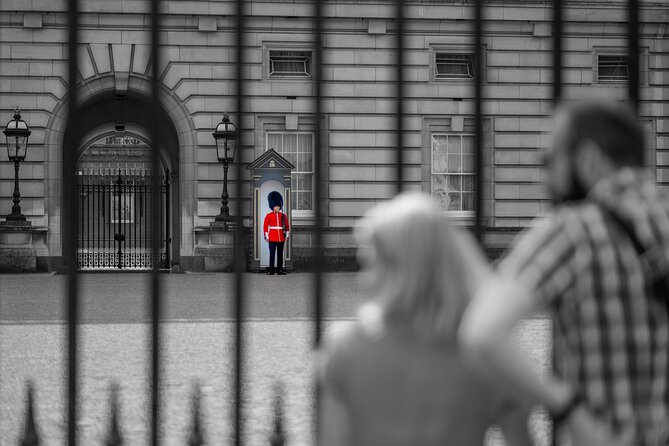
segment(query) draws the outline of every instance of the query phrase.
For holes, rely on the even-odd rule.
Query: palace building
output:
[[[238,132],[236,152],[228,173],[229,207],[234,214],[237,200],[243,200],[244,222],[252,236],[257,212],[267,212],[266,199],[254,208],[253,172],[247,168],[237,188],[236,163],[248,166],[272,149],[289,163],[291,184],[287,200],[293,232],[290,260],[294,269],[307,268],[313,251],[315,170],[321,168],[325,200],[325,255],[330,268],[353,268],[356,248],[351,229],[368,208],[395,195],[395,152],[397,96],[398,26],[394,2],[376,0],[331,0],[323,2],[322,75],[323,148],[316,141],[315,29],[312,2],[297,0],[246,0],[242,66],[244,114],[236,108],[235,2],[228,1],[163,1],[159,74],[161,131],[158,140],[150,139],[151,77],[149,1],[81,1],[78,89],[82,115],[77,125],[83,137],[77,147],[67,146],[68,40],[66,2],[3,0],[0,4],[0,126],[11,120],[16,106],[31,131],[26,157],[20,166],[20,207],[31,226],[31,238],[20,243],[32,246],[37,270],[59,271],[63,266],[64,227],[62,162],[68,150],[77,153],[79,185],[76,191],[79,209],[77,249],[81,268],[150,268],[150,176],[160,174],[161,241],[161,267],[178,271],[223,270],[226,266],[212,258],[231,246],[211,226],[220,211],[224,176],[212,134],[227,111]],[[464,226],[474,224],[475,186],[481,179],[483,240],[491,255],[497,255],[533,217],[545,214],[551,206],[544,186],[541,149],[547,145],[552,107],[552,3],[544,0],[485,0],[482,43],[482,73],[475,74],[472,1],[466,0],[405,0],[403,18],[403,104],[404,178],[408,188],[430,193],[437,205]],[[625,98],[630,64],[627,51],[626,2],[617,0],[564,1],[563,58],[563,96],[570,99],[591,96]],[[639,12],[640,117],[647,136],[646,156],[661,188],[669,185],[669,5],[663,0],[645,0]],[[475,171],[474,78],[480,74],[483,84],[483,169]],[[0,219],[12,212],[15,167],[0,151]],[[151,150],[160,151],[161,172],[151,172]],[[314,166],[314,151],[321,150],[321,166]],[[258,256],[249,243],[249,256]]]

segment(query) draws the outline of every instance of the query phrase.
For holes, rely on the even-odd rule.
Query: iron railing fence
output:
[[[123,169],[85,168],[78,171],[78,194],[80,198],[78,209],[78,228],[77,247],[78,267],[82,270],[107,270],[112,269],[143,270],[152,268],[151,248],[152,196],[152,175],[145,170]],[[170,267],[170,189],[169,170],[160,175],[159,209],[161,221],[159,267],[164,270]]]
[[[150,419],[151,445],[159,446],[160,393],[162,349],[161,345],[162,287],[159,273],[161,262],[160,176],[154,174],[151,178],[151,267],[151,295],[149,312],[151,316],[150,357]],[[63,250],[68,269],[67,294],[67,438],[67,446],[76,446],[77,405],[79,384],[78,356],[79,306],[79,278],[77,251],[78,228],[76,224],[64,225],[67,231]],[[235,325],[232,342],[234,355],[233,412],[233,444],[241,445],[242,413],[243,343],[242,320],[245,289],[243,274],[245,267],[241,200],[237,200],[236,216],[237,220],[234,255],[235,291],[234,307]],[[324,203],[322,161],[325,155],[321,150],[327,145],[320,143],[314,153],[315,185],[315,261],[313,309],[314,347],[318,347],[321,338],[323,306],[323,207]],[[404,183],[403,128],[405,85],[403,77],[404,55],[404,16],[409,0],[395,0],[395,15],[396,29],[395,50],[399,55],[396,70],[396,144],[396,191],[401,191]],[[77,83],[77,73],[80,13],[79,0],[68,0],[69,91],[68,96],[68,147],[78,147],[81,137],[76,123],[79,117]],[[482,41],[486,11],[483,0],[463,1],[474,9],[473,21],[475,57],[474,84],[476,142],[476,172],[482,169],[482,105],[484,100],[482,84]],[[162,0],[151,0],[151,71],[153,106],[151,140],[157,141],[159,98],[160,35]],[[323,9],[324,1],[314,0],[312,13],[316,40],[314,74],[315,91],[314,100],[317,119],[316,142],[324,139],[322,92]],[[243,0],[235,0],[236,78],[235,97],[238,116],[244,120],[247,97],[242,67],[245,55],[241,42],[246,29],[248,4]],[[630,65],[628,98],[638,107],[639,97],[639,0],[628,0],[628,54]],[[63,169],[65,219],[70,222],[77,222],[80,185],[76,170],[76,151],[64,150]],[[553,100],[558,101],[562,94],[562,70],[563,0],[554,0],[546,4],[553,10]],[[187,444],[195,446],[203,443],[200,416],[200,392],[196,386],[193,398],[193,418]],[[21,445],[39,445],[33,417],[33,389],[29,384],[26,413],[26,429]],[[112,392],[109,433],[105,445],[119,445],[115,392]],[[270,441],[273,446],[283,444],[280,391],[275,403],[275,427]],[[481,205],[482,175],[477,175],[475,233],[481,238]],[[160,165],[158,150],[152,151],[152,170],[158,173]],[[243,176],[242,164],[237,162],[237,187]]]

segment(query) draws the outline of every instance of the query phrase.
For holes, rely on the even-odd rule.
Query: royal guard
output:
[[[276,271],[278,275],[285,275],[286,273],[283,269],[283,257],[284,243],[290,236],[290,227],[287,215],[282,212],[283,204],[283,199],[281,194],[277,191],[273,191],[268,194],[268,201],[269,207],[272,211],[265,216],[263,228],[264,238],[269,244],[269,254],[270,252],[268,275],[273,275],[275,272],[275,255],[277,258],[276,267]]]

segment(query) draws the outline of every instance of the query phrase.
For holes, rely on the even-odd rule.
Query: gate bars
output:
[[[79,0],[68,0],[68,48],[69,54],[68,77],[69,93],[67,97],[68,125],[67,149],[63,151],[64,220],[65,241],[63,255],[67,270],[67,378],[67,445],[77,445],[76,431],[78,386],[77,354],[79,315],[78,275],[76,250],[77,230],[77,200],[76,149],[81,139],[78,126],[71,124],[78,122],[77,61],[77,46],[79,42]],[[322,275],[324,267],[322,250],[324,188],[322,172],[323,164],[322,151],[327,147],[322,129],[324,116],[322,110],[322,38],[323,33],[322,0],[314,0],[314,18],[316,34],[315,95],[317,123],[316,136],[317,146],[314,153],[315,173],[314,191],[316,223],[315,247],[317,252],[314,279],[314,347],[320,344],[323,294]],[[159,445],[160,368],[161,352],[160,342],[162,306],[159,270],[160,223],[158,206],[160,199],[152,199],[152,262],[150,312],[151,316],[151,369],[150,426],[152,446]],[[234,311],[236,318],[233,340],[235,353],[234,376],[234,445],[241,445],[241,393],[243,346],[242,329],[244,284],[242,274],[245,268],[243,247],[242,200],[238,198],[237,205],[234,270],[235,274],[235,288]],[[477,189],[476,194],[476,234],[481,238],[483,176],[482,171],[482,72],[483,0],[475,0],[474,5],[474,40],[476,65],[474,98],[475,104]],[[398,53],[397,90],[396,178],[398,191],[402,189],[403,146],[403,115],[404,83],[402,70],[404,63],[403,54],[404,18],[405,0],[396,0],[396,49]],[[153,99],[152,103],[151,140],[157,142],[159,100],[159,72],[160,62],[159,39],[161,0],[151,0],[151,75]],[[639,35],[638,0],[628,0],[628,55],[630,67],[628,97],[638,109],[639,97]],[[245,28],[244,0],[236,0],[236,101],[240,124],[245,122],[244,101],[245,97],[242,67],[244,59],[243,36]],[[563,0],[553,0],[553,99],[556,103],[562,96],[562,60]],[[158,173],[159,159],[155,144],[152,144],[152,171]],[[152,192],[154,196],[160,192],[159,175],[152,175]],[[237,164],[237,188],[241,192],[242,162]],[[29,403],[33,392],[29,391]]]
[[[148,207],[152,196],[151,175],[148,171],[131,169],[119,169],[115,173],[113,168],[86,168],[78,171],[78,193],[80,200],[78,219],[79,228],[77,242],[78,267],[84,270],[135,269],[152,269],[151,246],[151,209]],[[159,205],[161,226],[160,239],[160,256],[159,265],[161,269],[169,269],[171,240],[169,223],[170,209],[169,202],[170,192],[169,169],[160,175],[160,201]]]

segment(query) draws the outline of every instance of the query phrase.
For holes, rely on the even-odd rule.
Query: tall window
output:
[[[629,60],[627,56],[623,55],[598,55],[598,82],[607,83],[626,82],[629,78],[630,74],[629,69]]]
[[[473,79],[474,75],[473,66],[473,56],[468,54],[435,53],[435,66],[436,68],[435,79],[453,79],[457,80],[468,79]]]
[[[269,53],[269,73],[270,77],[311,77],[311,51],[293,51],[271,50]]]
[[[466,212],[474,212],[475,196],[475,138],[473,134],[435,134],[431,138],[432,165],[431,172],[431,191],[433,199],[438,209],[445,211]]]
[[[313,183],[314,179],[313,162],[313,141],[314,137],[313,133],[303,132],[268,132],[266,142],[266,150],[272,148],[295,166],[295,169],[292,174],[292,193],[291,200],[293,208],[293,215],[297,217],[311,214],[313,210]]]

